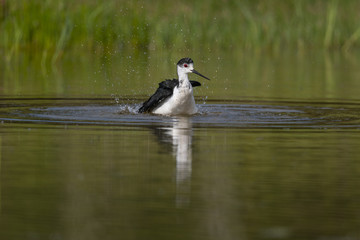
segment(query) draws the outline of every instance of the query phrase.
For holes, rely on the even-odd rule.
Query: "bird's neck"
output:
[[[188,74],[186,73],[180,73],[178,74],[179,80],[179,87],[188,87],[190,84],[188,77]]]

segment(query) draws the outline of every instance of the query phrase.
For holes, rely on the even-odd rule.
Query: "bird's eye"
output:
[[[182,65],[186,68],[189,66],[186,64]]]

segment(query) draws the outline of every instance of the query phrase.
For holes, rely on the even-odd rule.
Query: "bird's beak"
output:
[[[210,80],[210,79],[201,74],[194,69],[190,71],[192,71],[192,73],[194,73],[208,80]]]

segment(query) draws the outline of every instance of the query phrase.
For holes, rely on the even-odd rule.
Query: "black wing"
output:
[[[190,80],[190,82],[193,88],[194,87],[201,86],[201,83],[196,81]]]
[[[170,80],[166,80],[160,83],[159,82],[159,87],[156,91],[148,100],[144,102],[142,106],[138,111],[139,113],[150,112],[155,108],[164,100],[171,96],[173,93],[173,89],[179,84],[179,80],[177,79],[174,79]],[[190,82],[193,87],[200,86],[202,85],[199,82],[195,81],[190,81]]]
[[[176,79],[172,79],[174,80],[166,80],[160,83],[159,82],[159,87],[156,91],[148,100],[144,102],[142,106],[138,111],[139,113],[150,112],[156,107],[165,99],[169,97],[173,94],[173,90],[179,83],[180,82]]]

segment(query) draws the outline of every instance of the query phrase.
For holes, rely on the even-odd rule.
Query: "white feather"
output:
[[[189,115],[197,113],[198,110],[195,104],[193,93],[193,89],[190,82],[188,78],[188,74],[194,69],[193,64],[189,64],[187,68],[182,67],[177,65],[177,71],[179,78],[179,85],[174,88],[172,96],[165,100],[160,106],[153,110],[153,114],[172,115]]]

